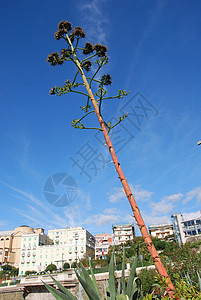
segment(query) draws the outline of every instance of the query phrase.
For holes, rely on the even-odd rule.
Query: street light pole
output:
[[[74,238],[75,236],[75,247],[76,261],[76,271],[78,269],[77,262],[77,242],[79,238],[78,235],[78,233],[75,233]]]

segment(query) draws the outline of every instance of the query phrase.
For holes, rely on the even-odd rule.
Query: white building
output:
[[[55,264],[58,268],[62,268],[63,264],[67,261],[70,265],[83,257],[90,250],[95,251],[95,237],[82,227],[72,227],[74,228],[56,229],[48,231],[49,237],[43,233],[30,233],[22,236],[21,255],[19,274],[24,275],[27,270],[32,271],[32,270],[37,272],[44,271],[49,264]]]
[[[135,236],[135,232],[134,225],[132,224],[117,224],[119,225],[114,225],[112,226],[113,232],[113,241],[114,245],[118,245],[122,243],[124,243],[130,240],[134,240],[133,239]]]
[[[44,230],[41,228],[37,228],[39,229],[34,229],[33,232],[27,233],[21,236],[21,254],[19,268],[19,275],[24,275],[27,270],[33,270],[37,271],[38,269],[37,252],[38,248],[44,245],[49,245],[53,244],[53,242],[45,233],[44,235]]]
[[[154,237],[158,237],[156,238],[162,239],[166,237],[170,236],[174,234],[174,231],[173,224],[163,224],[159,225],[151,225],[148,227],[149,231],[149,233]]]
[[[174,214],[171,216],[173,223],[175,234],[175,236],[179,244],[183,244],[189,241],[195,241],[201,239],[201,211],[197,211],[197,212],[192,213]]]

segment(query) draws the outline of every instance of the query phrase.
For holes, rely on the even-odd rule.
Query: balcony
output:
[[[26,262],[23,260],[20,262],[23,264]]]

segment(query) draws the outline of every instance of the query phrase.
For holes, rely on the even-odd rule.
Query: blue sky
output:
[[[113,95],[120,89],[130,90],[130,94],[122,100],[109,101],[103,105],[103,114],[106,121],[127,111],[130,115],[113,135],[113,139],[121,165],[131,187],[146,224],[168,223],[172,213],[194,212],[201,209],[201,149],[196,143],[201,139],[201,83],[201,5],[200,1],[117,1],[85,0],[81,1],[45,0],[38,1],[12,0],[1,4],[1,63],[0,80],[1,84],[0,127],[0,198],[1,202],[0,219],[0,230],[10,230],[22,224],[48,229],[79,225],[84,227],[94,234],[101,232],[112,232],[111,228],[114,223],[134,222],[129,204],[125,197],[106,148],[102,142],[103,138],[94,131],[77,130],[70,126],[72,120],[81,116],[80,106],[85,105],[85,99],[78,95],[70,94],[61,97],[49,96],[51,86],[63,84],[66,79],[71,79],[74,73],[73,66],[67,63],[60,67],[52,68],[46,61],[47,55],[53,51],[62,49],[66,45],[61,41],[55,41],[54,36],[59,21],[68,20],[75,26],[83,27],[87,35],[85,40],[94,43],[105,43],[108,47],[109,63],[101,73],[110,73],[113,81],[112,86],[108,90],[109,95]],[[63,173],[71,175],[77,183],[78,189],[77,196],[72,203],[64,207],[52,206],[45,198],[43,192],[45,182],[52,174]],[[96,164],[92,153],[84,168],[88,174],[80,174],[80,169],[71,160],[80,159],[85,147],[90,147],[92,151],[105,159],[99,162],[101,170],[95,173],[94,169],[86,166]],[[97,125],[96,120],[92,119],[90,124]],[[147,107],[144,113],[140,103]],[[138,113],[137,117],[132,114],[133,110]]]

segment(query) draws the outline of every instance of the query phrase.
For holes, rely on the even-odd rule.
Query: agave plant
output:
[[[64,86],[56,86],[51,88],[50,94],[53,95],[61,96],[68,93],[76,93],[84,96],[86,105],[81,107],[81,109],[84,114],[81,118],[73,120],[71,124],[74,128],[87,130],[86,129],[98,130],[102,132],[104,137],[104,142],[107,146],[112,158],[115,168],[133,212],[133,215],[141,232],[143,238],[157,270],[160,276],[165,279],[168,293],[172,294],[174,287],[168,274],[154,246],[139,209],[128,183],[117,156],[110,137],[110,131],[124,120],[128,115],[128,114],[120,116],[118,120],[114,125],[112,122],[106,122],[102,112],[102,106],[103,102],[113,99],[121,99],[130,93],[123,90],[118,90],[118,93],[114,96],[108,96],[107,87],[111,85],[112,79],[110,74],[105,74],[100,78],[97,77],[101,68],[108,64],[109,58],[107,55],[108,48],[104,45],[96,44],[94,45],[87,41],[83,48],[82,41],[85,37],[85,32],[81,27],[77,26],[72,31],[72,24],[67,21],[61,21],[58,25],[58,29],[54,36],[55,36],[56,40],[62,40],[67,48],[63,48],[60,55],[57,51],[48,55],[47,60],[51,66],[60,66],[67,62],[71,62],[74,65],[76,72],[72,80],[66,80]],[[85,126],[85,119],[94,115],[97,116],[99,127],[93,126],[91,127]],[[94,93],[91,91],[95,88],[98,91]],[[89,76],[84,75],[89,71]],[[96,68],[91,70],[92,65]]]
[[[142,291],[141,286],[141,282],[140,278],[136,277],[137,258],[135,255],[131,268],[129,277],[126,283],[125,276],[125,249],[123,246],[123,253],[122,270],[121,279],[118,283],[118,286],[116,283],[115,273],[114,256],[115,251],[113,250],[109,266],[109,279],[105,286],[105,295],[104,299],[109,300],[132,300],[143,299]],[[89,300],[100,300],[104,298],[102,298],[92,269],[91,263],[89,260],[90,271],[91,277],[83,265],[80,261],[80,266],[79,271],[75,271],[77,276],[78,280],[82,286]],[[46,287],[49,291],[56,299],[61,300],[74,300],[78,299],[74,296],[64,287],[56,280],[50,275],[55,284],[58,286],[59,290],[43,282]]]

